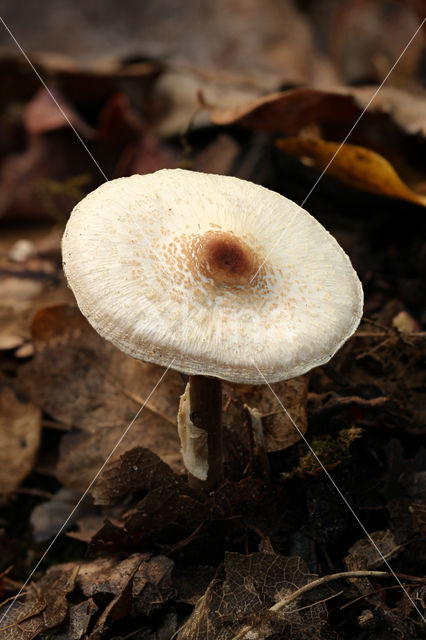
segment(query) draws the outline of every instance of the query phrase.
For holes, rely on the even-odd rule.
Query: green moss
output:
[[[353,426],[347,429],[343,429],[338,432],[337,437],[327,435],[314,439],[311,444],[314,454],[310,450],[300,457],[298,464],[290,473],[284,475],[285,479],[296,476],[301,477],[308,475],[317,475],[322,472],[322,468],[318,460],[319,459],[324,467],[329,470],[334,468],[350,457],[349,449],[354,440],[361,437],[362,429]]]

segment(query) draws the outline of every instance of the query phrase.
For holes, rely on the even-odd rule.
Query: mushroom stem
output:
[[[192,423],[198,428],[206,432],[207,436],[207,459],[208,467],[206,480],[201,480],[188,472],[188,482],[190,486],[207,491],[211,490],[217,487],[223,478],[223,461],[222,428],[221,412],[222,404],[221,382],[216,378],[195,375],[190,377],[189,383],[190,417]]]

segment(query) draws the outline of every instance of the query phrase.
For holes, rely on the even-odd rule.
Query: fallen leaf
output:
[[[63,112],[62,114],[46,89],[40,89],[25,108],[23,119],[27,137],[24,151],[6,157],[0,169],[0,217],[48,219],[64,222],[77,202],[105,180],[105,175],[112,175],[123,151],[143,130],[142,124],[130,107],[127,97],[122,94],[112,94],[100,114],[100,122],[96,131],[86,124],[64,97],[54,92],[55,97]]]
[[[356,102],[362,110],[366,108],[374,113],[385,114],[403,131],[409,135],[417,135],[423,138],[426,136],[426,128],[425,105],[426,99],[424,91],[413,92],[394,87],[389,87],[383,86],[376,96],[377,87],[358,87],[354,89],[350,88],[346,90],[353,95]]]
[[[426,136],[425,97],[423,93],[414,94],[410,92],[390,87],[382,87],[376,97],[377,87],[342,87],[326,90],[307,87],[273,93],[229,108],[209,107],[211,122],[217,125],[237,124],[241,126],[269,132],[281,132],[294,137],[304,128],[313,123],[320,125],[324,132],[335,130],[336,125],[348,125],[345,134],[366,108],[368,113],[363,118],[368,120],[369,114],[386,115],[402,130],[411,135]]]
[[[129,613],[131,605],[131,586],[132,578],[129,578],[128,582],[124,590],[117,594],[109,603],[103,611],[98,619],[94,628],[88,637],[88,640],[98,640],[103,636],[104,632],[108,630],[107,624],[109,620],[113,623],[127,615]]]
[[[14,491],[33,468],[40,441],[41,431],[41,412],[36,406],[20,401],[10,387],[3,387],[0,391],[0,495],[5,496]]]
[[[23,114],[23,120],[26,130],[31,134],[40,134],[49,132],[63,128],[68,128],[70,122],[78,133],[84,138],[90,139],[94,137],[94,131],[77,113],[73,108],[57,90],[48,92],[43,86],[36,93],[30,102],[25,106]]]
[[[63,622],[67,614],[69,606],[67,599],[67,595],[73,591],[78,570],[78,564],[64,565],[55,565],[49,568],[45,574],[37,583],[37,588],[46,602],[46,606],[43,612],[43,624],[45,630],[53,628],[57,626]]]
[[[120,93],[112,94],[100,112],[98,125],[96,131],[96,135],[97,139],[116,145],[128,143],[143,132],[143,126],[141,121],[136,112],[132,109],[127,95]]]
[[[12,607],[8,610],[10,603],[6,603],[0,607],[0,617],[2,621],[0,624],[0,632],[2,635],[2,640],[32,640],[37,637],[44,627],[43,622],[39,615],[46,608],[46,602],[40,594],[32,591],[30,596],[23,602],[17,600]]]
[[[122,560],[117,557],[99,558],[93,561],[81,563],[76,581],[81,590],[86,597],[96,597],[100,594],[111,594],[116,596],[124,591],[131,579],[131,587],[133,615],[150,615],[169,599],[173,597],[175,593],[171,580],[171,573],[174,565],[173,561],[163,555],[143,554],[134,554]]]
[[[383,157],[374,151],[355,145],[330,142],[319,139],[301,137],[280,139],[276,141],[276,146],[286,153],[298,156],[304,162],[308,161],[321,171],[327,168],[327,175],[336,179],[351,187],[394,198],[398,198],[426,206],[426,197],[412,191],[400,178],[390,163]]]
[[[75,431],[63,441],[57,473],[67,487],[82,490],[87,486],[121,436],[125,427],[130,423],[165,370],[159,366],[139,361],[121,352],[97,334],[76,308],[64,306],[41,309],[33,318],[32,337],[36,352],[34,358],[22,366],[19,373],[20,387],[32,401],[53,418],[69,426],[73,425],[81,431],[87,431],[86,435]],[[183,471],[176,422],[179,398],[184,388],[184,382],[176,371],[169,371],[149,400],[117,453],[135,446],[146,446],[162,456],[179,472]]]
[[[78,565],[69,565],[59,565],[51,567],[39,581],[29,589],[23,602],[19,600],[12,603],[5,603],[0,609],[0,617],[1,621],[0,630],[2,640],[31,640],[43,632],[58,626],[65,620],[69,606],[66,597],[74,588],[75,579],[78,571]]]
[[[92,618],[98,610],[97,606],[91,598],[80,603],[72,605],[69,608],[68,615],[64,625],[64,631],[55,636],[55,640],[82,640],[87,631]]]
[[[134,575],[132,588],[133,602],[133,614],[136,618],[141,615],[150,616],[155,613],[171,599],[175,597],[176,593],[172,580],[172,573],[174,566],[174,561],[163,555],[159,555],[151,556],[147,554],[148,556],[139,566]]]
[[[126,146],[118,160],[114,174],[116,177],[129,176],[135,174],[144,174],[151,173],[164,168],[175,168],[177,161],[170,151],[161,146],[157,137],[150,131],[145,131],[140,135],[136,141],[132,141]]]
[[[111,461],[103,471],[92,490],[92,494],[96,504],[105,505],[113,504],[122,499],[130,492],[141,492],[152,493],[153,499],[156,491],[160,491],[165,497],[168,493],[167,503],[173,509],[173,497],[180,495],[186,495],[196,498],[200,497],[197,491],[191,489],[187,483],[179,479],[172,471],[157,455],[150,451],[139,447],[122,454],[119,458]],[[167,519],[165,503],[159,515]],[[149,514],[140,508],[141,517],[146,518]],[[145,499],[147,508],[150,501]],[[180,507],[176,505],[178,512]]]
[[[97,334],[77,309],[63,305],[40,310],[34,317],[32,328],[32,337],[36,351],[34,359],[22,368],[22,385],[28,395],[54,418],[69,425],[74,425],[92,432],[98,426],[122,426],[131,420],[165,370],[161,367],[142,362],[124,354]],[[179,397],[185,387],[178,373],[170,371],[146,406],[172,425],[176,425]]]
[[[146,496],[131,508],[127,507],[122,517],[111,518],[107,520],[90,523],[84,532],[85,539],[89,542],[89,554],[107,550],[110,552],[152,542],[160,543],[164,538],[169,539],[171,532],[181,536],[187,533],[209,517],[208,508],[202,504],[203,497],[172,473],[170,468],[153,453],[145,449],[137,448],[126,452],[117,459],[111,460],[98,480],[92,491],[95,503],[104,505],[123,504],[127,495],[133,494]],[[78,531],[72,536],[80,539]]]
[[[24,342],[28,339],[28,335],[24,328],[17,323],[16,313],[8,314],[1,310],[0,313],[0,351],[15,349],[22,346]],[[12,316],[11,320],[8,318]]]
[[[351,96],[309,88],[300,88],[270,94],[246,103],[226,109],[210,107],[210,116],[212,123],[218,125],[224,125],[237,124],[241,126],[269,132],[283,132],[289,135],[296,135],[303,128],[312,123],[323,125],[331,121],[353,122],[359,114],[359,109]]]
[[[316,577],[309,574],[303,560],[297,557],[286,557],[265,553],[256,553],[245,556],[228,552],[225,556],[224,565],[212,581],[205,595],[198,602],[195,609],[178,634],[178,640],[232,640],[236,637],[267,639],[277,633],[289,639],[307,637],[314,639],[320,637],[320,628],[326,621],[326,610],[324,604],[316,604],[299,610],[299,603],[277,612],[270,612],[269,608]]]
[[[370,534],[375,544],[380,551],[382,556],[378,553],[377,549],[372,545],[370,538],[365,537],[359,540],[349,548],[349,553],[345,559],[345,565],[348,570],[375,569],[382,566],[384,562],[382,555],[388,561],[402,551],[403,547],[396,544],[393,534],[389,531],[377,531]]]
[[[25,310],[32,307],[33,303],[42,292],[45,286],[45,282],[29,277],[23,278],[18,274],[8,275],[4,274],[0,283],[0,293],[3,309],[8,307],[13,308],[14,312]],[[11,320],[7,317],[6,333],[10,331]]]
[[[110,427],[106,426],[101,426],[91,433],[74,429],[63,436],[60,446],[58,462],[55,469],[55,476],[67,487],[83,493],[101,467],[106,459],[123,435],[123,426]],[[132,427],[114,451],[115,457],[129,450],[139,446],[145,447],[158,454],[177,474],[181,475],[185,473],[180,448],[177,429],[168,422],[155,414],[147,411]]]
[[[279,451],[289,447],[301,439],[300,433],[305,434],[307,429],[307,396],[309,376],[303,375],[286,381],[275,383],[271,385],[272,392],[267,386],[236,386],[237,397],[244,403],[259,410],[264,431],[265,447],[267,452]],[[294,428],[293,420],[296,424],[299,429]],[[286,411],[282,408],[281,404],[285,407]]]
[[[247,478],[237,482],[226,482],[210,495],[206,496],[192,488],[173,473],[169,467],[149,450],[138,448],[126,452],[116,459],[110,461],[91,491],[96,504],[114,507],[108,518],[102,517],[81,519],[81,530],[70,532],[71,537],[89,542],[89,554],[133,548],[154,543],[176,545],[192,531],[207,522],[234,520],[248,518],[264,500],[263,482],[259,479]],[[129,504],[131,496],[136,500]],[[142,493],[143,499],[138,499]]]

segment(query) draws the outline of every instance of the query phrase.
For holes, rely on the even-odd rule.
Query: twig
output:
[[[361,595],[351,601],[346,603],[340,607],[340,610],[343,610],[348,607],[351,606],[360,600],[367,598],[374,595],[381,593],[381,592],[400,588],[399,585],[391,585],[393,586],[383,587],[375,590]],[[417,586],[414,584],[407,584],[406,587],[412,587]]]
[[[341,595],[345,591],[341,590],[335,593],[334,593],[327,597],[315,602],[314,605],[316,606],[321,604]],[[296,609],[292,609],[292,613],[294,613],[302,611],[313,606],[312,604],[309,604],[302,607]],[[399,587],[399,584],[395,586]]]
[[[328,392],[323,394],[318,394],[312,393],[308,394],[308,401],[321,401],[323,398],[327,400],[319,407],[312,410],[312,415],[316,417],[321,415],[332,415],[344,409],[354,406],[367,409],[374,409],[379,410],[391,401],[387,396],[380,396],[375,398],[367,399],[357,396],[341,396],[334,392]]]
[[[351,571],[341,572],[322,577],[310,582],[275,604],[269,609],[272,611],[278,611],[301,596],[305,593],[327,582],[355,577],[374,577],[391,578],[395,576],[390,572],[366,570],[360,570],[356,571]],[[397,573],[396,575],[401,578],[426,584],[426,578]]]
[[[357,571],[348,571],[327,575],[312,581],[295,591],[278,602],[267,610],[273,612],[279,611],[299,598],[307,592],[323,584],[340,579],[354,578],[359,577],[369,577],[394,578],[395,576],[391,572],[364,570]],[[422,583],[426,585],[426,578],[423,578],[400,573],[395,574],[400,578]],[[232,640],[242,640],[248,632],[252,630],[252,626],[247,625],[234,636]]]
[[[363,317],[361,322],[365,322],[371,325],[381,329],[384,329],[387,334],[397,332],[396,328],[394,327],[390,327],[378,321],[371,319],[367,317]]]

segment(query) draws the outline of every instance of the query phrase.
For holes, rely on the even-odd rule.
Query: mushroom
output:
[[[204,174],[178,169],[164,169],[152,174],[121,178],[107,182],[85,197],[72,211],[62,242],[64,270],[81,311],[100,334],[126,353],[142,360],[172,367],[190,376],[189,385],[181,401],[178,419],[184,459],[192,483],[213,489],[222,479],[221,380],[249,384],[271,383],[300,375],[328,361],[356,329],[362,314],[363,289],[349,259],[333,237],[307,212],[286,198],[263,187],[234,177]]]

